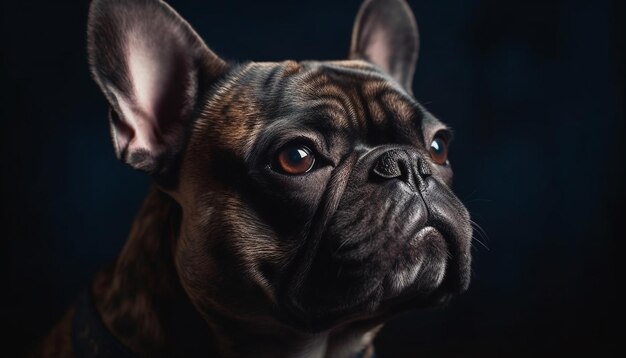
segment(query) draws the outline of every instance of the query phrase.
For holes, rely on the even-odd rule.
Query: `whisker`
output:
[[[470,223],[476,232],[478,236],[480,236],[486,241],[488,241],[488,236],[482,227],[477,223],[470,219]],[[473,239],[474,240],[480,244],[486,249],[490,251],[489,247],[487,246],[485,242],[481,241],[478,237],[474,236]]]

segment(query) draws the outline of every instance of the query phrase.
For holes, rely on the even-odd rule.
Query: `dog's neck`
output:
[[[205,356],[304,357],[354,357],[359,351],[372,350],[371,342],[380,325],[370,324],[357,324],[315,335],[301,333],[278,326],[257,326],[216,315],[213,319],[203,320],[195,310],[180,285],[173,260],[172,249],[175,242],[180,221],[180,208],[170,197],[156,188],[152,188],[134,222],[128,240],[115,264],[97,275],[92,288],[96,307],[105,325],[122,343],[141,356],[188,356],[190,352],[206,352]]]

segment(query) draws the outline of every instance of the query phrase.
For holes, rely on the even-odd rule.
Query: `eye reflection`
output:
[[[430,148],[430,155],[434,162],[440,165],[446,165],[448,156],[448,148],[446,139],[441,135],[437,135],[431,143]]]
[[[311,150],[307,147],[303,145],[291,145],[284,148],[278,153],[276,163],[277,169],[285,174],[296,175],[307,173],[311,170],[315,162],[315,158]]]

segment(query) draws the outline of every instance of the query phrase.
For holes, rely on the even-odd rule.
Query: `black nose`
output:
[[[384,152],[375,162],[373,169],[373,173],[377,176],[384,179],[390,179],[397,178],[416,188],[421,188],[423,185],[423,180],[432,174],[428,165],[416,150],[408,150],[395,148]]]

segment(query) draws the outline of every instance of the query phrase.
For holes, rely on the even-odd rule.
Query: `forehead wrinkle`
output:
[[[365,61],[357,60],[352,60],[348,61],[331,61],[323,62],[321,66],[323,68],[329,72],[337,75],[344,76],[352,81],[355,79],[361,80],[362,83],[366,83],[372,81],[382,83],[391,89],[396,92],[406,100],[417,104],[417,101],[396,80],[378,67]]]
[[[414,118],[415,114],[416,107],[412,103],[408,103],[398,98],[397,94],[389,92],[385,92],[382,96],[381,100],[382,99],[395,116],[396,118],[406,122]]]
[[[347,91],[334,84],[328,84],[321,88],[314,89],[312,94],[315,100],[332,103],[339,107],[341,111],[337,113],[340,116],[332,116],[332,113],[329,113],[334,120],[339,124],[346,127],[358,120],[357,116],[353,96]]]
[[[263,123],[256,120],[261,110],[258,105],[253,92],[254,87],[249,84],[254,81],[258,74],[255,70],[259,64],[247,63],[236,68],[221,81],[205,102],[199,113],[199,117],[192,129],[192,138],[202,138],[211,141],[211,145],[217,145],[241,155],[246,149],[251,147]],[[240,143],[237,147],[231,148],[231,143]]]
[[[364,68],[371,72],[358,71],[358,73],[344,67],[322,63],[308,63],[308,70],[306,75],[293,82],[294,93],[299,94],[304,101],[314,101],[321,109],[324,102],[328,103],[330,109],[342,109],[329,114],[330,117],[340,120],[335,114],[343,114],[342,119],[348,120],[346,124],[354,127],[363,128],[367,119],[365,115],[365,106],[367,102],[363,100],[363,86],[372,81],[380,81],[385,80],[379,76],[372,76],[372,66],[367,66],[359,61],[345,61],[348,63],[356,65],[359,69]]]
[[[391,125],[389,134],[399,138],[410,138],[410,142],[423,141],[420,137],[421,129],[421,108],[416,101],[387,76],[382,73],[375,67],[360,61],[337,61],[335,62],[306,62],[304,66],[305,70],[289,84],[293,90],[288,91],[294,94],[306,104],[307,109],[314,108],[323,112],[322,118],[327,118],[335,123],[340,124],[337,129],[350,127],[364,135],[372,125],[381,126]]]

